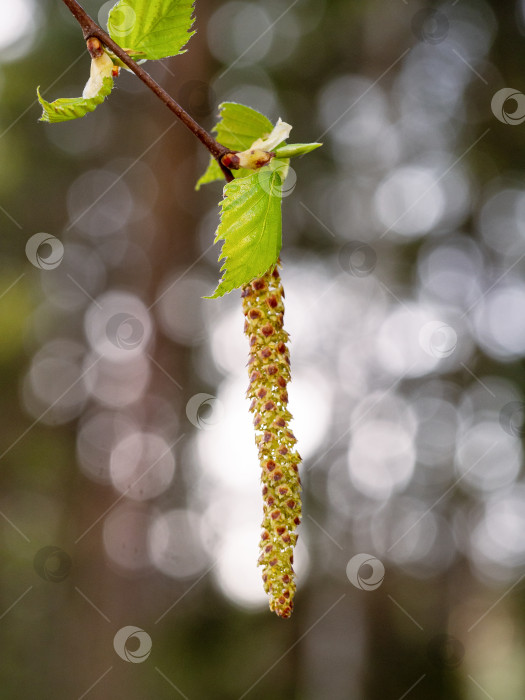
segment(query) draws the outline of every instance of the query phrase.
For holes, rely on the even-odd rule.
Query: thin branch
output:
[[[231,150],[220,144],[185,111],[172,97],[105,32],[86,12],[76,0],[62,0],[66,5],[80,25],[85,40],[95,36],[132,71],[185,125],[203,144],[217,161],[229,183],[233,178],[231,171],[221,161],[222,157]]]

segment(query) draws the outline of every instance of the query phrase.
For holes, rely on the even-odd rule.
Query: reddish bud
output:
[[[240,166],[239,157],[233,152],[230,153],[226,153],[221,159],[222,164],[226,167],[230,169],[239,169]]]

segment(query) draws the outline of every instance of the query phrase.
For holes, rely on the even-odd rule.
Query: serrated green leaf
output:
[[[269,119],[257,111],[247,106],[232,102],[225,102],[220,105],[220,119],[214,130],[217,134],[217,140],[229,149],[241,151],[248,149],[255,140],[271,133],[273,126]]]
[[[92,98],[61,98],[50,103],[43,99],[37,87],[37,93],[38,99],[43,109],[43,113],[40,121],[51,123],[56,123],[83,117],[88,113],[94,111],[95,108],[104,101],[105,97],[109,95],[113,86],[113,79],[107,76],[103,81],[103,86],[96,96]]]
[[[155,60],[183,53],[183,48],[195,32],[191,30],[193,23],[194,0],[119,0],[109,13],[108,22],[108,32],[113,40],[125,49],[129,49],[132,56]]]
[[[276,157],[281,158],[288,158],[300,155],[306,154],[322,146],[322,143],[309,143],[307,144],[296,144],[282,145],[275,149]]]
[[[217,141],[231,150],[242,151],[248,149],[254,141],[270,133],[273,128],[272,123],[261,113],[249,107],[233,102],[224,102],[219,107],[220,119],[213,131],[217,136]],[[207,170],[197,182],[196,189],[200,189],[201,185],[225,178],[215,159],[211,157]],[[232,172],[235,178],[242,178],[247,176],[252,172],[244,168]]]
[[[225,260],[221,268],[223,275],[218,287],[210,298],[216,298],[244,285],[265,273],[278,259],[282,243],[281,193],[282,181],[278,170],[266,167],[243,178],[238,178],[225,185],[220,224],[214,241],[225,240],[219,260]]]

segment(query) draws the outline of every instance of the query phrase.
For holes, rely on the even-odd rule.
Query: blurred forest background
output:
[[[196,33],[183,56],[146,65],[156,79],[210,130],[222,100],[237,100],[294,125],[291,142],[324,141],[324,148],[293,163],[295,174],[284,201],[283,273],[294,379],[289,396],[303,462],[305,512],[297,556],[299,585],[294,616],[286,622],[269,613],[256,564],[261,505],[257,457],[246,399],[246,346],[238,291],[219,301],[203,300],[218,280],[218,247],[212,245],[221,190],[218,182],[195,193],[193,185],[207,163],[207,152],[134,76],[122,73],[110,98],[90,116],[61,126],[38,123],[37,84],[46,99],[80,95],[90,70],[79,26],[59,0],[4,0],[0,7],[0,277],[1,481],[0,676],[3,696],[10,698],[53,698],[345,700],[522,700],[525,695],[525,484],[522,467],[525,330],[525,1],[457,0],[430,5],[410,0],[225,0],[197,3]],[[103,22],[112,3],[84,0],[85,9]]]

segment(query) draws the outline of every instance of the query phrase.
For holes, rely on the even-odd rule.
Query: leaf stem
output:
[[[85,41],[95,36],[128,67],[183,123],[202,143],[217,161],[227,181],[233,180],[232,172],[222,162],[222,157],[232,151],[220,144],[179,105],[176,100],[172,97],[139,65],[89,16],[77,0],[62,0],[80,25]]]

